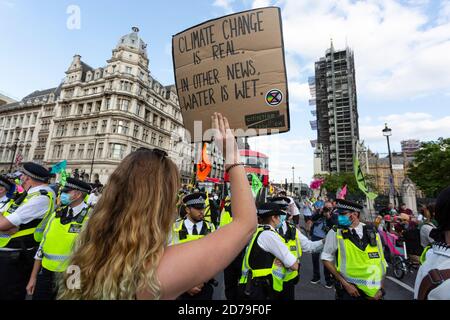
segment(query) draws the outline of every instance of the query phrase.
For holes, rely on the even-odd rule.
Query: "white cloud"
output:
[[[310,98],[310,92],[309,88],[308,83],[301,83],[292,81],[288,83],[289,87],[288,86],[289,92],[289,97],[292,102],[300,104],[303,106],[307,106],[308,101]]]
[[[299,138],[291,133],[277,135],[251,138],[249,142],[251,149],[261,152],[269,156],[269,177],[271,181],[280,182],[284,182],[287,177],[288,182],[292,182],[292,166],[294,166],[295,182],[297,182],[300,176],[303,182],[309,182],[311,180],[313,171],[313,155],[311,146],[309,140]]]
[[[236,0],[215,0],[213,4],[213,5],[221,8],[226,12],[224,13],[229,14],[233,12],[232,3]]]
[[[252,8],[258,8],[270,6],[272,1],[270,0],[254,0],[252,4]]]
[[[382,92],[384,98],[395,99],[427,95],[442,91],[450,86],[450,74],[441,71],[450,69],[450,58],[448,54],[450,47],[450,22],[442,17],[448,17],[448,6],[443,4],[441,8],[441,25],[429,26],[434,22],[426,13],[423,1],[407,5],[390,0],[353,1],[347,0],[280,0],[278,4],[282,6],[285,46],[288,54],[300,56],[310,68],[313,76],[313,62],[323,55],[332,38],[336,49],[344,48],[347,43],[355,51],[356,75],[359,94],[365,93],[378,98]]]
[[[382,130],[386,122],[392,130],[392,135],[390,139],[393,149],[400,151],[400,140],[417,139],[423,141],[435,140],[439,137],[450,137],[450,116],[440,118],[436,118],[429,114],[425,113],[406,113],[404,114],[393,114],[378,118],[378,123],[373,125],[360,125],[360,137],[373,151],[386,152],[386,139],[382,134]]]

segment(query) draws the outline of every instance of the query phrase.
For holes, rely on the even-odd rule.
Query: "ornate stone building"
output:
[[[185,184],[192,175],[193,161],[193,147],[184,140],[185,132],[175,86],[164,86],[151,76],[145,42],[139,36],[137,28],[133,28],[133,32],[122,37],[112,51],[112,55],[105,66],[94,68],[83,62],[80,55],[75,55],[66,72],[66,76],[61,85],[56,88],[34,92],[18,102],[9,103],[0,106],[0,170],[4,172],[15,166],[16,155],[20,154],[24,161],[35,161],[50,166],[64,159],[68,160],[68,169],[84,172],[85,179],[92,181],[98,179],[104,183],[123,157],[140,147],[157,148],[166,150],[179,167]],[[212,174],[216,177],[223,177],[223,166],[215,151],[210,147],[211,162],[215,164]]]

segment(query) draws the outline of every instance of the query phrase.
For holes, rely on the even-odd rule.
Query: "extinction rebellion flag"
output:
[[[354,160],[354,170],[355,176],[359,189],[365,193],[366,195],[370,200],[374,200],[377,196],[378,195],[372,192],[369,192],[369,190],[366,183],[365,178],[360,166],[359,160],[355,157]]]

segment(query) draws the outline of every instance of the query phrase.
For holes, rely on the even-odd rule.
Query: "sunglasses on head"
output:
[[[137,151],[148,151],[152,152],[156,155],[161,159],[163,159],[167,157],[168,155],[169,154],[165,151],[161,149],[155,148],[152,149],[144,147],[141,147],[136,150]]]

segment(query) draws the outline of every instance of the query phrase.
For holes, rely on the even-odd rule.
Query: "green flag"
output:
[[[360,190],[364,192],[364,193],[370,200],[374,200],[378,195],[372,192],[369,192],[369,190],[366,183],[365,178],[360,166],[359,160],[355,157],[354,160],[354,170],[356,181]]]
[[[60,185],[63,186],[66,184],[67,177],[71,177],[69,176],[71,175],[64,170],[62,172],[61,170],[60,176],[61,174],[60,179]]]
[[[263,186],[262,183],[258,177],[253,173],[251,173],[252,179],[252,192],[254,196],[255,198],[262,187]]]

